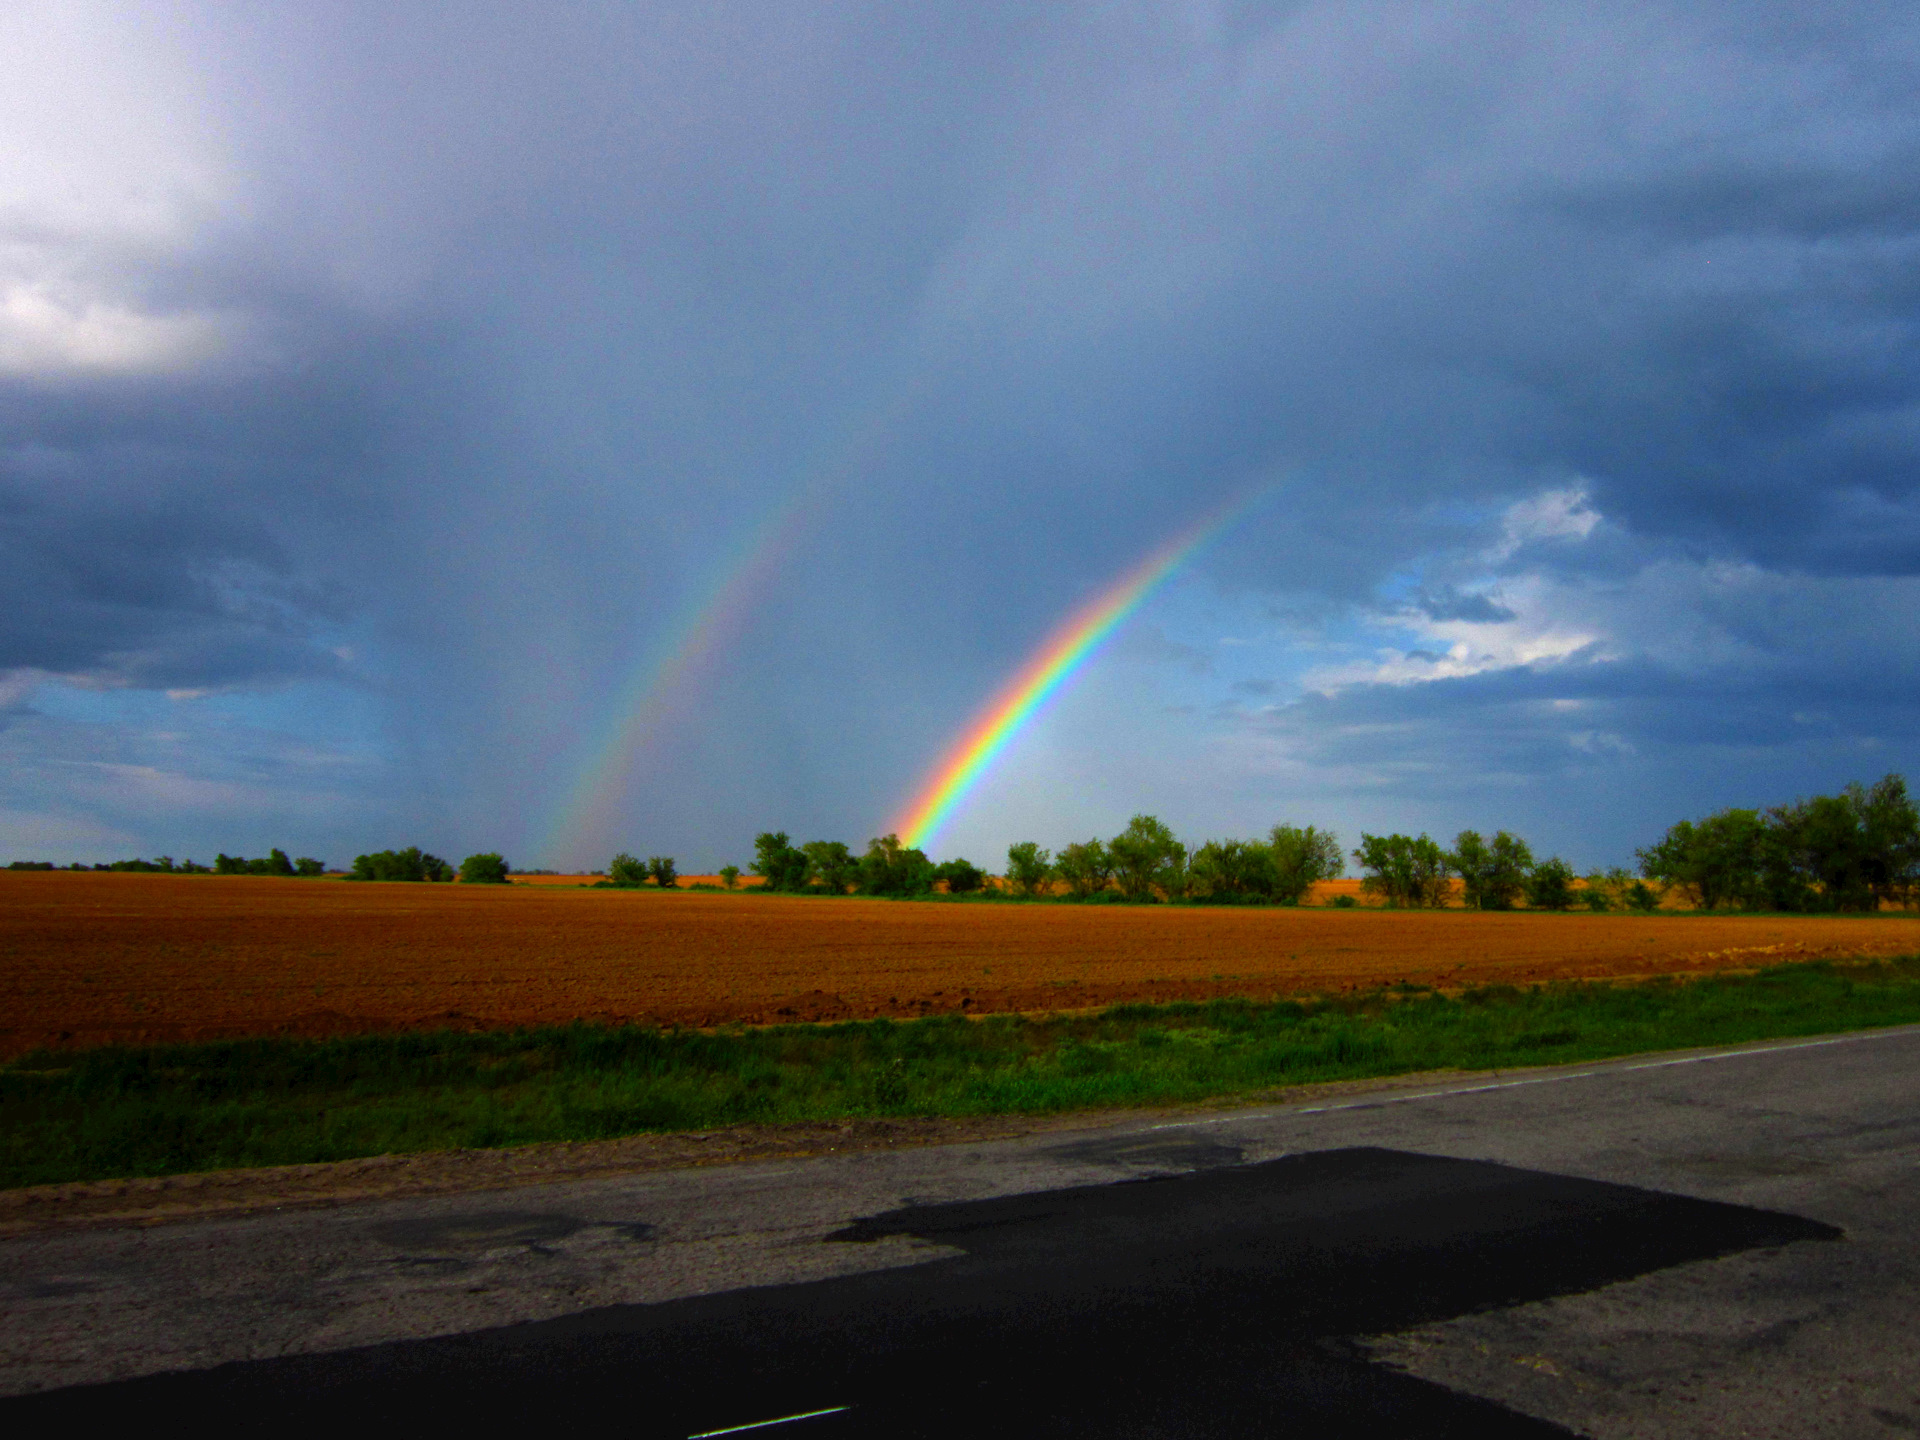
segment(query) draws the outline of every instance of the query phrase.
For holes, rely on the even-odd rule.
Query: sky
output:
[[[895,826],[956,742],[1059,624],[1203,517],[1252,494],[1244,516],[1151,594],[1020,732],[931,846],[998,869],[1008,843],[1108,836],[1145,810],[1193,842],[1312,822],[1341,834],[1509,829],[1582,867],[1624,863],[1678,818],[1785,801],[1920,764],[1920,11],[1905,5],[1440,3],[944,4],[94,4],[16,0],[0,24],[0,861],[287,851],[343,865],[367,849],[500,850],[519,868],[600,868],[615,850],[676,856],[683,872],[748,861],[758,831],[863,843]]]

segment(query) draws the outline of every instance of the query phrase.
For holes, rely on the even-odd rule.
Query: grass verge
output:
[[[1583,1061],[1645,1051],[1834,1032],[1920,1021],[1920,956],[1867,964],[1800,964],[1691,981],[1480,989],[1449,997],[1410,987],[1339,999],[1125,1005],[1086,1015],[955,1017],[700,1032],[577,1025],[485,1033],[432,1032],[325,1040],[272,1039],[31,1054],[0,1068],[0,1187],[345,1159],[376,1154],[606,1138],[641,1132],[886,1115],[979,1115],[1186,1102],[1244,1095],[1283,1085],[1452,1068],[1473,1070]]]

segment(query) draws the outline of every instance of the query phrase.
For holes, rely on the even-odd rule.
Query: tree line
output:
[[[1362,873],[1361,890],[1395,907],[1444,907],[1457,891],[1469,909],[1657,910],[1671,893],[1695,909],[1737,908],[1785,911],[1865,911],[1920,900],[1920,815],[1902,777],[1891,773],[1871,787],[1851,783],[1839,795],[1814,797],[1764,811],[1733,809],[1671,826],[1655,844],[1637,850],[1638,874],[1617,867],[1581,876],[1559,855],[1537,859],[1527,841],[1508,831],[1460,831],[1448,849],[1426,834],[1363,834],[1350,856]],[[1157,817],[1140,813],[1116,836],[1066,844],[1056,854],[1029,840],[1010,845],[1001,882],[964,858],[936,864],[892,834],[873,839],[859,856],[841,841],[794,843],[785,831],[756,836],[752,869],[769,892],[924,896],[943,886],[953,896],[981,893],[1081,902],[1298,905],[1315,883],[1343,875],[1347,857],[1333,831],[1281,822],[1261,838],[1213,840],[1189,848]],[[618,856],[610,872],[617,884],[677,884],[673,859]],[[730,865],[721,874],[730,889],[740,873]]]
[[[1637,850],[1638,875],[1619,867],[1580,876],[1559,856],[1536,859],[1526,841],[1509,832],[1460,831],[1449,850],[1425,834],[1362,835],[1350,858],[1362,869],[1361,889],[1395,907],[1448,905],[1457,885],[1467,907],[1485,910],[1586,908],[1654,911],[1670,893],[1697,910],[1866,911],[1920,901],[1920,814],[1902,776],[1890,773],[1879,781],[1762,810],[1734,808],[1672,825],[1655,843]],[[959,857],[937,864],[894,834],[873,838],[861,854],[839,841],[794,842],[785,831],[762,832],[755,839],[751,869],[768,892],[911,897],[945,893],[1093,903],[1299,904],[1315,883],[1343,875],[1347,858],[1335,833],[1312,825],[1276,824],[1264,837],[1186,845],[1157,817],[1139,813],[1116,836],[1066,844],[1056,854],[1029,840],[1010,845],[1003,878]],[[458,867],[417,847],[357,855],[347,878],[362,881],[507,883],[513,867],[496,851],[469,855]],[[674,857],[620,853],[610,863],[601,886],[678,888],[680,878]],[[263,859],[218,854],[212,873],[312,877],[325,873],[324,862],[274,849]],[[208,874],[208,867],[161,856],[65,869]],[[725,888],[735,889],[742,871],[731,864],[718,871]],[[53,862],[13,861],[11,870],[55,870]]]

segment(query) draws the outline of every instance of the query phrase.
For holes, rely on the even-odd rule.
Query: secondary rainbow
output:
[[[787,563],[804,545],[836,496],[865,471],[924,388],[924,376],[914,371],[863,418],[829,461],[813,467],[812,476],[752,531],[716,571],[710,584],[690,597],[655,645],[643,654],[607,710],[603,724],[583,748],[574,781],[560,797],[536,850],[550,862],[575,863],[589,844],[616,842],[630,783],[649,760],[659,763],[670,728],[696,713],[706,684],[722,667],[760,611]]]
[[[1242,517],[1259,495],[1231,502],[1157,549],[1067,618],[1032,655],[950,748],[895,828],[912,848],[925,848],[1016,737],[1112,633],[1162,585],[1213,540]]]

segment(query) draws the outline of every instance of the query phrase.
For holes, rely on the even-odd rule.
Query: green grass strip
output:
[[[1478,989],[1451,997],[1411,988],[1338,999],[1126,1005],[1087,1015],[861,1022],[705,1032],[583,1025],[477,1033],[436,1032],[320,1040],[270,1039],[32,1054],[0,1068],[0,1187],[345,1159],[376,1154],[612,1137],[642,1132],[873,1116],[966,1116],[1173,1103],[1245,1095],[1286,1085],[1442,1069],[1477,1070],[1584,1061],[1625,1054],[1920,1022],[1920,956],[1870,964],[1802,964],[1692,981]]]

